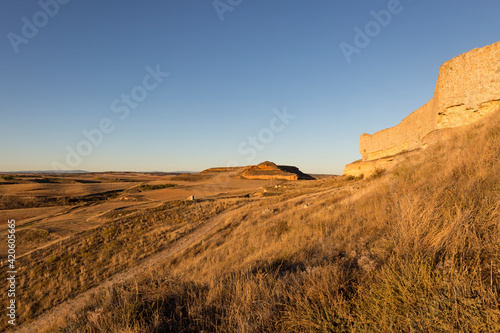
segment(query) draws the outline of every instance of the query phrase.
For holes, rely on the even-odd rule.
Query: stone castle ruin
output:
[[[384,168],[394,161],[393,157],[401,153],[423,148],[429,143],[436,132],[444,129],[460,127],[473,123],[486,115],[500,109],[500,42],[465,53],[445,63],[441,66],[433,98],[426,104],[406,117],[399,125],[371,134],[362,134],[360,140],[360,152],[363,159],[347,165],[344,172],[349,175],[358,176],[362,174],[366,176],[378,169]]]

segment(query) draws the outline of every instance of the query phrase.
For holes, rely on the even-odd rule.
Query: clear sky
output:
[[[500,40],[500,1],[444,0],[440,1],[420,0],[336,0],[216,0],[120,0],[98,1],[41,0],[37,1],[1,1],[0,6],[0,171],[66,169],[148,171],[196,171],[215,166],[256,164],[266,160],[297,166],[308,173],[341,173],[345,164],[359,159],[359,136],[364,132],[371,133],[397,124],[406,116],[432,98],[439,67],[444,62],[462,53]],[[356,38],[356,26],[367,36]]]

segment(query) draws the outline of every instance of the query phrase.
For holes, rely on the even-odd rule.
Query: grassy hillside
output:
[[[375,178],[359,180],[340,179],[305,183],[274,190],[276,194],[251,203],[229,214],[221,227],[162,266],[145,273],[132,282],[115,286],[94,298],[81,313],[47,330],[65,332],[365,332],[496,332],[500,331],[500,130],[500,111],[487,119],[414,156],[390,173],[380,172]]]

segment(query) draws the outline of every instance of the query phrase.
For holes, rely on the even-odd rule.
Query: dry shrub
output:
[[[360,297],[356,299],[355,326],[357,331],[374,332],[498,332],[500,328],[500,307],[497,290],[492,283],[485,283],[481,275],[480,262],[466,264],[449,261],[441,262],[437,265],[429,258],[414,256],[410,258],[393,257],[372,279],[367,280],[359,290]]]
[[[287,288],[287,301],[280,320],[281,324],[281,331],[286,332],[349,332],[352,325],[352,311],[350,302],[356,290],[355,284],[357,275],[352,262],[343,261],[341,265],[337,263],[311,268],[301,274],[295,275]]]

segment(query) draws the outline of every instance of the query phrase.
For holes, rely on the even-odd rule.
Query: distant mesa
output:
[[[25,170],[23,171],[10,171],[2,172],[0,173],[9,174],[76,174],[89,173],[88,171],[82,170]]]
[[[347,165],[343,173],[354,176],[370,175],[378,169],[390,169],[400,160],[405,153],[424,148],[444,136],[448,130],[471,124],[487,115],[500,110],[500,42],[462,54],[445,63],[441,66],[433,98],[426,104],[408,116],[398,125],[372,134],[362,134],[360,140],[360,152],[363,159]]]
[[[266,180],[270,179],[283,180],[314,180],[315,178],[300,171],[297,167],[291,166],[279,166],[272,162],[267,161],[257,165],[244,167],[213,168],[202,171],[201,173],[235,173],[239,179],[260,180]]]
[[[315,178],[300,171],[297,167],[291,166],[279,166],[272,162],[266,161],[255,166],[251,166],[245,169],[243,173],[238,177],[244,179],[272,179],[295,180],[311,180],[315,179]]]
[[[235,172],[242,171],[247,167],[214,167],[216,168],[212,168],[201,171],[201,173],[220,173]]]

